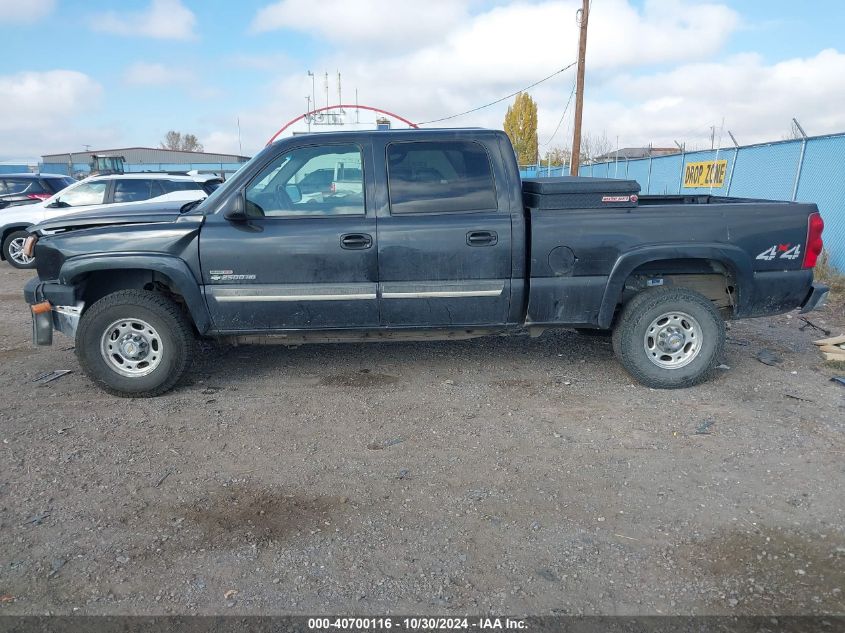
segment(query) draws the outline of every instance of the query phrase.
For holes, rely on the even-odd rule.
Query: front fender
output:
[[[64,261],[59,274],[59,280],[66,284],[72,284],[83,274],[96,271],[130,269],[154,271],[163,274],[172,281],[174,288],[183,298],[196,327],[200,334],[206,333],[211,325],[210,316],[198,282],[185,261],[175,256],[159,254],[98,254],[77,256]]]
[[[709,260],[718,262],[726,267],[735,279],[737,296],[736,315],[741,316],[749,312],[753,287],[753,267],[749,255],[739,247],[718,243],[691,244],[686,243],[644,246],[625,253],[617,259],[610,274],[599,313],[598,326],[608,329],[611,325],[616,307],[622,295],[625,283],[633,271],[640,266],[655,261],[685,259]]]

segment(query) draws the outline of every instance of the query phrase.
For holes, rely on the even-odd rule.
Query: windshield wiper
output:
[[[180,209],[180,214],[184,214],[192,210],[197,207],[200,203],[204,201],[204,197],[203,199],[195,200],[187,203],[183,205]]]

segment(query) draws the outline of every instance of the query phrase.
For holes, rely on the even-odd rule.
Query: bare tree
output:
[[[611,152],[615,148],[607,136],[605,131],[600,135],[589,133],[584,134],[581,141],[580,162],[582,164],[588,163],[597,157],[605,155]]]
[[[561,166],[569,164],[571,157],[571,152],[569,149],[558,146],[549,148],[546,153],[541,162],[543,164],[555,166]]]
[[[164,140],[160,144],[161,148],[171,150],[195,152],[201,152],[205,149],[194,134],[183,134],[175,130],[171,130],[166,133]]]

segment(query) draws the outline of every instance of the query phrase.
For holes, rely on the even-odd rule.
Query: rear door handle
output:
[[[498,240],[497,233],[492,231],[473,231],[467,233],[466,242],[469,246],[491,246],[496,245]]]
[[[341,236],[340,242],[341,248],[349,250],[361,250],[370,248],[374,242],[371,235],[361,233],[363,234],[345,234]]]

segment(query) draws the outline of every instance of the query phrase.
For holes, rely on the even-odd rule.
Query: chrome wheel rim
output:
[[[26,239],[25,237],[19,237],[10,241],[9,246],[9,257],[15,262],[22,265],[29,265],[34,259],[34,257],[29,257],[25,255],[23,251]]]
[[[701,350],[702,340],[702,330],[696,319],[687,313],[675,311],[662,314],[653,320],[646,330],[644,337],[644,348],[647,356],[652,363],[661,368],[668,369],[678,369],[687,365],[695,359]]]
[[[155,328],[145,321],[137,318],[130,318],[115,321],[105,329],[101,339],[101,353],[108,366],[114,371],[121,375],[129,377],[139,377],[147,375],[154,371],[161,362],[164,350],[162,340]]]

